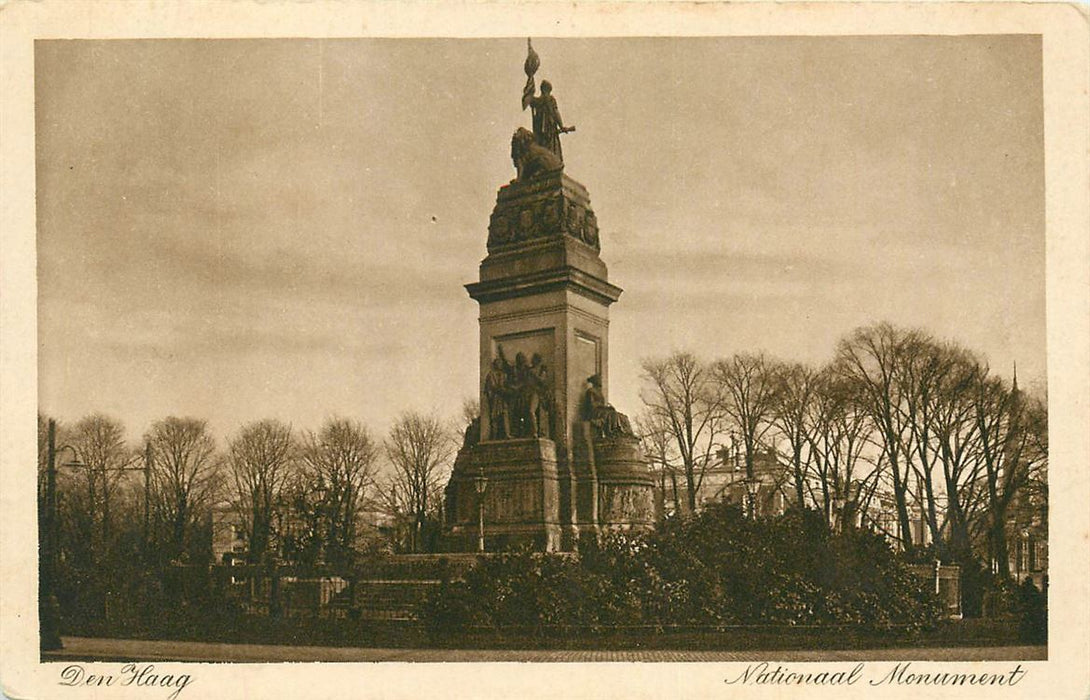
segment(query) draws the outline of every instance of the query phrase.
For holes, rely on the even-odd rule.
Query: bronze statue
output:
[[[513,431],[513,437],[531,437],[531,423],[528,408],[530,385],[529,368],[524,353],[516,352],[514,368],[510,368],[509,379],[509,384],[512,400],[510,408],[513,415],[512,425]]]
[[[628,418],[606,402],[601,389],[601,377],[596,374],[589,377],[587,381],[589,385],[586,391],[584,402],[584,418],[590,422],[595,431],[596,436],[605,438],[621,436],[635,437]]]
[[[563,159],[560,134],[574,132],[575,126],[565,127],[560,116],[556,100],[552,95],[552,86],[546,79],[541,82],[541,94],[535,96],[534,75],[541,63],[528,38],[528,55],[523,67],[528,79],[522,95],[522,106],[524,110],[529,106],[532,112],[533,135],[535,143],[553,153],[562,165]]]
[[[523,127],[519,127],[513,135],[511,145],[511,156],[517,172],[517,180],[524,182],[531,179],[539,174],[557,171],[563,169],[563,164],[557,155],[535,142],[534,135]]]
[[[489,439],[495,440],[512,437],[511,430],[509,399],[510,391],[507,372],[505,367],[506,363],[501,347],[499,351],[499,357],[493,360],[491,368],[485,377],[484,390],[484,396],[486,400],[489,419]]]
[[[484,382],[484,399],[489,418],[489,433],[487,439],[494,440],[533,437],[550,437],[553,411],[551,375],[540,354],[534,353],[529,364],[523,352],[518,352],[513,365],[507,361],[501,345],[497,349],[497,357],[493,360]],[[470,425],[466,440],[470,440]],[[479,424],[475,429],[480,432]]]
[[[547,367],[539,353],[535,353],[532,357],[529,370],[528,393],[527,405],[532,436],[549,438],[551,434],[552,396],[552,379]]]

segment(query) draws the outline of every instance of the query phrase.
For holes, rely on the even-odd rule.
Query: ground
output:
[[[986,661],[1043,660],[1047,658],[1046,646],[1016,646],[911,648],[823,651],[697,651],[675,650],[487,650],[359,648],[234,644],[63,637],[64,649],[43,654],[44,661],[68,661],[77,660],[116,661],[142,660],[157,661],[298,662],[475,662],[479,661],[522,662],[641,662],[856,661]]]

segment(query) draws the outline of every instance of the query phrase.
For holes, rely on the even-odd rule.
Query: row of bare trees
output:
[[[644,362],[643,412],[637,421],[647,454],[657,463],[688,510],[695,510],[706,473],[720,462],[724,449],[736,450],[750,479],[759,453],[773,448],[783,469],[781,486],[792,501],[822,510],[828,519],[870,517],[872,526],[884,528],[910,554],[915,546],[912,521],[919,520],[945,556],[966,557],[975,549],[1007,574],[1009,524],[1016,508],[1034,509],[1037,523],[1047,522],[1042,512],[1047,506],[1047,411],[1043,397],[1030,396],[994,374],[980,358],[956,344],[939,341],[921,331],[880,324],[854,331],[839,342],[833,360],[821,368],[777,361],[763,354],[741,354],[708,363],[685,351]]]
[[[59,545],[64,560],[81,569],[92,570],[118,559],[182,563],[206,561],[211,553],[213,511],[242,531],[248,561],[259,564],[272,556],[301,563],[345,562],[367,544],[366,514],[401,526],[409,549],[419,549],[421,525],[435,521],[441,504],[440,493],[457,445],[455,431],[435,416],[411,412],[399,416],[385,440],[377,440],[363,424],[343,418],[330,418],[316,431],[299,431],[275,419],[258,420],[241,427],[220,450],[205,420],[171,417],[153,423],[138,446],[128,442],[122,422],[99,413],[58,429],[56,460]],[[43,495],[48,463],[47,417],[39,416],[39,478]]]

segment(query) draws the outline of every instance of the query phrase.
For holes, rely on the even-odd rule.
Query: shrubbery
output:
[[[874,629],[894,625],[917,629],[936,622],[940,609],[926,582],[917,578],[879,536],[862,530],[833,535],[817,512],[792,512],[774,519],[747,520],[736,507],[718,504],[692,519],[667,523],[659,531],[641,536],[612,536],[599,543],[582,544],[579,556],[545,555],[522,551],[482,559],[461,581],[444,584],[429,602],[424,615],[433,633],[455,633],[470,627],[510,627],[532,632],[569,625],[587,628],[638,625],[761,625],[847,624]]]

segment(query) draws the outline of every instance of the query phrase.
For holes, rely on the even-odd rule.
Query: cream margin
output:
[[[171,691],[115,687],[95,690],[59,687],[59,666],[38,663],[36,633],[35,461],[36,358],[33,39],[38,38],[951,34],[1030,33],[1043,35],[1047,256],[1048,381],[1052,454],[1049,661],[1022,663],[1030,671],[1016,688],[869,687],[793,689],[812,697],[982,697],[1090,698],[1090,34],[1086,6],[1028,3],[607,3],[607,2],[446,3],[46,0],[0,4],[0,687],[11,698],[164,698]],[[191,674],[195,679],[180,697],[290,697],[303,698],[623,698],[723,697],[743,694],[757,699],[791,695],[792,688],[739,687],[722,684],[745,664],[156,664],[158,670]],[[920,670],[1009,671],[1012,663],[915,664]],[[116,664],[89,665],[116,671]]]

